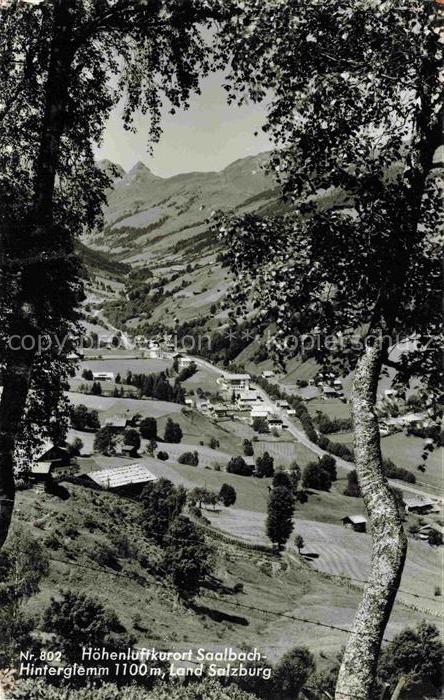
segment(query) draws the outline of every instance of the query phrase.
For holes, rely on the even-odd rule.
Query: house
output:
[[[189,367],[192,363],[196,363],[193,357],[189,356],[179,356],[178,359],[178,366],[179,370],[182,370]]]
[[[133,445],[123,445],[120,452],[122,457],[128,457],[133,458],[137,457],[138,452],[137,448]]]
[[[91,483],[93,486],[112,491],[121,494],[129,494],[140,493],[144,485],[158,478],[143,465],[139,464],[133,464],[126,466],[111,468],[90,472],[85,476],[86,481]]]
[[[341,392],[343,388],[343,385],[342,380],[338,379],[335,379],[333,383],[333,384],[337,391]]]
[[[275,376],[275,372],[271,370],[264,370],[262,373],[262,377],[267,380],[272,378]]]
[[[204,413],[209,411],[211,406],[211,405],[208,399],[204,398],[198,398],[196,401],[196,409],[199,411]]]
[[[127,426],[128,421],[126,418],[118,416],[112,416],[114,417],[107,418],[104,422],[104,426],[107,426],[111,428],[113,432],[118,433],[124,432],[124,431]]]
[[[268,409],[261,406],[255,406],[251,408],[250,416],[252,420],[252,421],[256,418],[263,418],[268,419],[269,411]]]
[[[324,385],[322,388],[323,396],[324,399],[333,398],[338,396],[338,391],[333,387],[328,386]]]
[[[440,534],[444,539],[444,527],[436,523],[429,523],[421,527],[420,527],[417,533],[417,538],[427,540],[431,532],[436,532]]]
[[[71,464],[71,456],[69,450],[65,447],[54,445],[47,441],[37,452],[35,456],[35,460],[31,467],[30,478],[36,482],[46,482],[53,479],[60,479],[68,476],[72,476],[80,470],[76,463]]]
[[[239,392],[243,390],[249,390],[250,386],[251,376],[248,374],[227,374],[217,380],[221,384],[226,392]]]
[[[191,397],[186,397],[185,400],[185,405],[191,408],[195,407],[194,406],[194,399]]]
[[[64,466],[69,465],[71,460],[71,456],[68,448],[56,445],[49,441],[46,441],[37,451],[35,455],[35,462],[42,462]]]
[[[228,415],[228,409],[226,405],[224,404],[210,404],[210,411],[213,413],[216,418],[220,418],[225,417]]]
[[[93,380],[96,381],[109,381],[113,382],[114,380],[114,373],[112,372],[93,372]]]
[[[308,402],[319,397],[319,390],[316,386],[312,385],[305,387],[298,390],[298,394],[302,397],[304,401]]]
[[[237,405],[240,410],[248,410],[255,404],[260,400],[256,391],[252,390],[246,390],[239,393],[237,400]]]
[[[342,519],[342,522],[345,527],[352,529],[356,532],[360,532],[365,533],[366,529],[367,521],[365,517],[360,515],[350,515],[352,516],[347,516]]]
[[[417,498],[405,499],[404,501],[405,505],[405,509],[407,513],[411,513],[424,514],[430,512],[435,506],[435,502],[431,499],[423,498],[415,497]]]
[[[287,411],[290,409],[290,404],[285,400],[277,400],[276,402],[276,406],[281,409]]]
[[[282,430],[284,426],[283,424],[283,420],[278,416],[274,414],[270,414],[268,418],[268,423],[270,430],[278,430],[278,431]]]

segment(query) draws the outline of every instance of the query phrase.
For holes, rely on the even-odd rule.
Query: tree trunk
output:
[[[393,694],[390,699],[391,700],[399,700],[402,691],[406,685],[407,683],[407,678],[403,676],[402,675],[398,682]]]
[[[355,433],[355,461],[361,489],[370,522],[372,538],[372,561],[371,570],[346,648],[339,673],[335,696],[335,700],[370,700],[376,674],[378,657],[383,636],[393,605],[401,577],[406,556],[407,542],[394,495],[382,471],[379,428],[375,407],[378,381],[382,364],[383,351],[378,341],[375,345],[366,349],[356,368],[352,396],[352,409]]]
[[[25,255],[43,253],[45,244],[39,246],[40,238],[45,241],[45,233],[53,223],[53,204],[55,181],[58,164],[61,136],[64,129],[67,109],[69,77],[74,55],[74,47],[71,40],[73,24],[73,9],[76,0],[57,0],[54,7],[53,36],[45,92],[45,101],[39,149],[34,170],[35,182],[32,205],[32,218],[30,226],[23,226],[23,231],[28,232],[29,240],[11,241],[13,258],[17,256],[16,250]],[[35,354],[20,347],[22,338],[30,335],[35,338],[40,332],[35,322],[36,312],[32,299],[19,294],[14,318],[14,342],[19,348],[15,350],[9,348],[4,373],[4,385],[0,403],[0,548],[6,540],[12,516],[15,495],[14,476],[14,454],[29,390]],[[23,266],[22,278],[26,289],[26,279],[33,262],[27,268]],[[20,231],[20,226],[13,226],[16,231]]]

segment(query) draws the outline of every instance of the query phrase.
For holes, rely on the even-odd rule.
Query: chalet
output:
[[[252,390],[241,391],[237,399],[237,405],[240,410],[248,410],[260,401],[261,401],[256,391]]]
[[[128,421],[126,418],[118,416],[112,416],[114,417],[107,418],[104,422],[104,426],[110,427],[114,433],[120,433],[124,432],[124,431],[127,426]]]
[[[243,390],[249,390],[250,386],[251,376],[248,374],[227,374],[218,380],[218,381],[223,387],[227,392],[239,392]]]
[[[71,464],[71,456],[69,451],[66,447],[52,445],[51,443],[47,442],[40,448],[35,457],[35,460],[31,467],[30,478],[36,482],[45,482],[51,479],[60,479],[68,476],[72,476],[78,472],[79,468],[77,464]]]
[[[436,523],[429,523],[421,527],[420,527],[417,533],[417,537],[424,540],[428,539],[431,532],[436,532],[440,534],[444,539],[444,527]]]
[[[272,370],[264,370],[262,373],[262,377],[267,380],[272,378],[275,376],[275,372]]]
[[[276,406],[281,409],[287,411],[290,409],[290,404],[285,400],[277,400],[276,402]]]
[[[126,457],[133,458],[137,457],[138,452],[137,448],[133,445],[123,445],[120,452],[122,457]]]
[[[185,400],[185,405],[190,408],[193,408],[194,406],[194,399],[191,397],[186,397]]]
[[[337,391],[341,392],[343,388],[343,385],[342,380],[338,379],[335,379],[333,383],[334,387]]]
[[[109,381],[113,382],[114,380],[114,373],[112,372],[93,372],[93,380],[96,381]]]
[[[324,385],[322,388],[323,397],[324,399],[333,398],[338,396],[338,392],[336,388]]]
[[[211,405],[208,399],[204,398],[200,398],[196,399],[196,409],[199,411],[204,413],[209,411],[211,406]]]
[[[268,416],[268,423],[270,430],[277,430],[279,431],[283,429],[283,423],[282,419],[278,416],[274,414]]]
[[[250,416],[253,421],[256,418],[263,418],[268,419],[269,411],[268,409],[261,406],[256,406],[251,409]]]
[[[53,443],[47,441],[37,452],[35,456],[35,460],[37,463],[42,462],[53,464],[65,465],[69,465],[71,458],[68,448],[51,444]]]
[[[210,410],[214,415],[216,418],[220,418],[228,416],[229,411],[228,407],[224,404],[211,404],[210,406]]]
[[[367,521],[365,517],[360,515],[350,515],[352,516],[347,516],[342,519],[343,525],[347,528],[353,529],[356,532],[366,533],[366,529]]]
[[[191,364],[195,362],[194,358],[190,356],[183,356],[179,355],[178,360],[178,364],[179,370],[182,370],[189,367]]]
[[[428,513],[435,508],[435,502],[431,499],[423,498],[417,498],[405,499],[405,509],[407,513],[411,513],[424,514]]]
[[[303,398],[303,400],[307,402],[315,399],[319,397],[319,390],[316,386],[312,385],[302,388],[298,390],[298,394]]]
[[[126,466],[111,468],[91,472],[86,475],[85,479],[91,483],[94,487],[109,490],[123,495],[128,494],[140,493],[144,485],[157,479],[158,478],[143,465],[139,464],[133,464]]]

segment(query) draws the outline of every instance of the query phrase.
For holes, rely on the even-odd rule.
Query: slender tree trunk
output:
[[[378,340],[374,347],[367,348],[356,369],[352,397],[352,410],[355,428],[355,461],[362,493],[370,522],[372,538],[372,561],[371,570],[344,654],[336,688],[335,700],[370,700],[376,674],[378,657],[383,636],[393,605],[403,570],[407,547],[407,542],[393,492],[383,474],[378,421],[375,411],[377,388],[382,362],[383,351]]]
[[[12,240],[12,257],[17,256],[14,250],[31,257],[45,251],[45,235],[53,223],[53,203],[55,180],[58,164],[61,136],[64,129],[67,109],[69,77],[74,55],[74,48],[71,40],[73,24],[73,10],[76,0],[57,0],[54,9],[53,35],[45,91],[45,103],[39,148],[35,168],[35,182],[32,206],[32,219],[29,225],[24,225],[23,229],[30,237],[19,242]],[[35,352],[25,350],[20,346],[22,337],[30,335],[35,338],[39,332],[35,319],[39,311],[33,307],[32,290],[28,297],[20,294],[15,311],[14,328],[14,345],[18,346],[17,350],[9,349],[4,372],[4,385],[0,403],[0,548],[6,540],[12,516],[15,495],[14,476],[14,454],[30,386]],[[32,276],[32,261],[28,268],[23,265],[22,280],[26,289]],[[20,227],[15,225],[14,230],[19,231]]]
[[[390,699],[391,700],[399,700],[402,691],[406,685],[407,683],[407,678],[403,676],[402,675],[398,682],[393,694]]]

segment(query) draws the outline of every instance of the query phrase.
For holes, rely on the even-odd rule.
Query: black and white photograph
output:
[[[440,700],[444,686],[444,543],[442,293],[444,162],[443,125],[444,67],[444,0],[0,0],[0,700]]]

